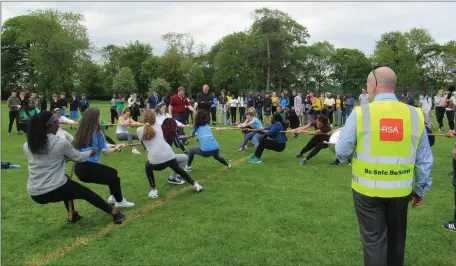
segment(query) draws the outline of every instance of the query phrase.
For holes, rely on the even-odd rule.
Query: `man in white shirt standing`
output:
[[[336,99],[332,98],[332,94],[328,92],[327,95],[327,96],[324,101],[325,108],[326,112],[326,116],[328,117],[330,124],[331,128],[332,126],[333,120],[333,116],[335,104],[335,100]]]
[[[303,112],[303,104],[302,93],[300,90],[298,94],[294,99],[294,108],[297,115],[299,119],[300,126],[304,125],[303,124],[302,120]]]
[[[366,91],[367,90],[363,88],[362,90],[362,94],[360,94],[358,99],[359,101],[360,106],[364,105],[369,104],[369,96]]]
[[[422,111],[424,115],[425,120],[425,124],[430,128],[432,128],[431,109],[432,111],[432,99],[426,94],[426,90],[422,90],[422,94],[420,97],[420,106]]]

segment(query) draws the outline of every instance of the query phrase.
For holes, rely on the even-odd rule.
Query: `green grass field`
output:
[[[229,170],[211,158],[195,157],[191,176],[205,187],[198,195],[188,184],[179,186],[167,184],[170,169],[156,173],[160,198],[155,200],[148,197],[149,187],[144,171],[146,153],[141,149],[142,155],[133,155],[130,150],[102,157],[100,162],[118,169],[124,196],[136,206],[125,210],[126,222],[119,226],[113,225],[111,217],[82,201],[75,201],[76,208],[85,219],[73,225],[65,224],[66,211],[62,203],[38,205],[27,195],[26,186],[28,174],[26,157],[21,149],[26,137],[17,135],[7,136],[8,113],[4,103],[2,109],[2,160],[22,165],[20,169],[2,170],[2,265],[172,265],[179,264],[208,265],[363,265],[362,248],[352,198],[350,170],[349,165],[329,166],[335,155],[328,148],[302,167],[294,156],[309,139],[305,136],[298,140],[290,138],[283,153],[265,151],[262,164],[251,165],[246,158],[252,151],[251,146],[244,154],[237,151],[242,139],[240,132],[226,131],[214,134],[221,146],[221,155],[232,160],[233,168]],[[433,149],[435,160],[433,174],[434,183],[427,195],[423,207],[409,210],[408,233],[406,255],[406,265],[456,265],[456,234],[443,230],[441,223],[453,217],[453,190],[450,177],[452,140],[439,137]],[[109,196],[107,186],[86,184],[105,199]],[[109,120],[108,103],[95,103],[102,111],[103,118]],[[106,133],[115,138],[115,128],[111,128]],[[197,145],[196,139],[188,146]]]

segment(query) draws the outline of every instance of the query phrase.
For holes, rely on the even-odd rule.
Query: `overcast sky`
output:
[[[90,38],[93,44],[99,47],[109,44],[122,45],[129,41],[137,40],[151,43],[154,54],[162,54],[165,47],[165,42],[161,40],[161,36],[170,31],[184,33],[190,33],[194,38],[195,44],[204,43],[209,48],[217,41],[224,36],[231,33],[248,29],[252,22],[250,15],[254,9],[264,7],[278,9],[288,14],[298,22],[307,27],[311,36],[309,43],[327,40],[333,43],[336,47],[357,48],[368,54],[372,53],[375,43],[380,37],[382,33],[390,31],[406,31],[414,27],[423,27],[429,29],[433,37],[440,43],[444,43],[452,39],[456,39],[456,24],[454,20],[456,3],[440,2],[415,3],[399,2],[395,3],[387,2],[340,3],[328,2],[312,3],[306,2],[204,2],[94,2],[2,2],[2,22],[11,17],[27,13],[27,10],[53,8],[83,14]]]

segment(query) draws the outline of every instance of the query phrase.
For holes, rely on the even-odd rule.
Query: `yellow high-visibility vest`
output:
[[[315,111],[320,111],[322,109],[323,105],[323,101],[321,97],[315,97],[313,100],[312,105],[312,109]]]
[[[414,170],[416,154],[424,129],[424,118],[422,113],[418,108],[395,101],[379,101],[366,105],[355,107],[357,118],[357,144],[352,164],[352,188],[359,193],[371,197],[381,197],[385,198],[400,197],[410,195],[413,186],[414,176]]]

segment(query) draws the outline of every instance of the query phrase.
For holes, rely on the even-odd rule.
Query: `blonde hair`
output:
[[[130,113],[131,112],[129,108],[127,107],[123,109],[121,113],[123,115],[127,113],[127,112]]]
[[[255,115],[256,117],[256,109],[254,107],[250,107],[250,109],[249,107],[247,111],[252,113],[254,117]]]
[[[144,130],[142,139],[145,140],[151,140],[154,136],[155,138],[156,133],[155,129],[151,126],[155,125],[156,121],[156,116],[154,111],[152,110],[146,110],[143,115],[143,117],[142,121],[145,125],[144,126]]]

